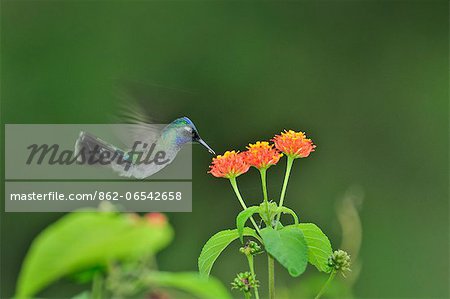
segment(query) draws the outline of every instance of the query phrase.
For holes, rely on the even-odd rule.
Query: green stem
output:
[[[235,193],[241,205],[244,210],[248,208],[247,207],[239,191],[237,184],[236,178],[231,178],[229,179]],[[260,233],[259,227],[258,226],[252,216],[250,219],[257,232]]]
[[[244,292],[244,298],[247,299],[251,299],[251,295],[250,292]]]
[[[282,189],[280,197],[279,207],[281,208],[283,206],[285,195],[290,174],[294,159],[294,158],[291,157],[289,155],[287,158],[287,165],[284,180]],[[276,227],[277,227],[278,222],[280,221],[281,213],[278,213],[277,215],[275,228]]]
[[[249,255],[246,255],[248,262],[250,271],[254,279],[256,280],[256,276],[254,268],[254,264],[253,257],[251,254],[247,254]],[[259,299],[259,295],[258,288],[255,284],[254,291],[255,295],[255,299]]]
[[[92,291],[91,291],[93,299],[102,299],[103,297],[102,293],[103,285],[103,278],[101,274],[100,273],[96,273],[93,280],[92,287]]]
[[[274,259],[268,254],[267,253],[268,259],[268,272],[269,294],[269,299],[275,299],[275,280],[274,263]],[[266,210],[267,216],[269,223],[266,223],[266,225],[271,227],[271,222],[270,224],[271,219],[269,213],[269,206],[267,190],[266,177],[266,173],[267,169],[262,168],[264,169],[260,169],[260,171],[264,201],[266,204]]]
[[[270,208],[269,207],[268,197],[267,188],[267,179],[266,175],[267,169],[263,168],[259,170],[260,172],[262,187],[264,202],[265,202],[267,219],[270,222],[271,220],[269,213]],[[266,226],[271,226],[271,223],[267,223],[266,222]]]
[[[261,179],[262,185],[262,189],[265,203],[266,202],[268,201],[267,188],[266,179],[266,175],[267,169],[263,168],[261,169],[260,170]]]
[[[315,298],[316,299],[318,299],[324,294],[332,280],[333,280],[336,274],[336,271],[333,270],[330,275],[326,282],[325,283],[320,291]]]
[[[275,299],[275,282],[274,263],[274,259],[268,254],[267,253],[268,259],[268,274],[269,292],[269,299]]]

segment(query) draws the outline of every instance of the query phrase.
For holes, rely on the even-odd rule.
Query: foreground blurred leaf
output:
[[[72,299],[91,299],[91,295],[90,291],[85,291],[83,292],[78,294],[71,298]]]
[[[327,236],[323,233],[319,227],[312,223],[302,223],[298,225],[302,231],[308,247],[308,261],[313,265],[320,271],[325,272],[329,272],[328,259],[332,253],[332,248],[329,240]]]
[[[68,276],[68,279],[80,284],[87,283],[93,280],[93,279],[97,273],[101,273],[106,272],[107,268],[105,265],[96,265],[88,269],[82,269],[84,270],[78,272],[72,273]]]
[[[301,230],[297,225],[288,225],[279,230],[275,230],[271,227],[267,227],[261,230],[261,234],[266,251],[276,259],[280,264],[286,268],[291,276],[296,277],[303,273],[306,268],[308,260],[308,250],[305,239]]]
[[[217,279],[210,277],[211,278],[200,277],[198,273],[191,272],[183,273],[155,272],[148,274],[142,279],[147,283],[159,287],[176,288],[194,295],[199,298],[206,299],[229,299],[231,297],[226,288]]]
[[[65,216],[41,232],[33,242],[25,259],[19,277],[16,292],[16,298],[27,298],[31,297],[54,281],[69,274],[100,265],[106,265],[108,261],[133,259],[146,254],[153,254],[165,247],[171,241],[173,234],[172,230],[168,224],[153,225],[143,219],[127,217],[130,215],[112,213],[76,212]]]
[[[232,230],[226,230],[218,232],[209,239],[204,246],[198,259],[198,264],[200,275],[203,277],[208,277],[215,261],[224,249],[233,241],[240,237],[236,228]],[[243,231],[243,236],[252,236],[258,239],[259,238],[255,231],[247,227],[245,227]]]

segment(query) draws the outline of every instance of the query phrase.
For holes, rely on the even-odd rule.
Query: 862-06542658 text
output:
[[[10,212],[66,212],[95,208],[102,202],[109,202],[119,205],[123,211],[134,212],[190,212],[192,208],[192,181],[166,182],[133,182],[129,181],[119,182],[75,182],[71,181],[65,182],[7,182],[5,184],[5,211]]]
[[[50,191],[46,193],[38,193],[34,192],[28,193],[11,193],[9,199],[13,201],[20,200],[36,200],[40,201],[42,200],[55,201],[74,200],[81,201],[85,200],[90,201],[94,200],[105,201],[116,201],[124,199],[127,200],[153,200],[157,201],[161,200],[165,201],[166,200],[170,201],[175,200],[182,200],[182,192],[168,191],[158,192],[160,191],[151,191],[125,192],[125,193],[114,191],[96,191],[92,193],[71,193],[67,194],[59,192]]]

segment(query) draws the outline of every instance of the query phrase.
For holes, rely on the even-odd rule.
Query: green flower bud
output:
[[[350,267],[351,261],[350,257],[347,252],[346,252],[342,250],[337,250],[332,253],[328,260],[328,266],[333,270],[337,272],[337,271],[341,271],[342,273],[346,271],[351,271]]]
[[[241,253],[242,253],[248,256],[249,255],[254,255],[258,254],[262,252],[262,250],[261,246],[257,243],[253,241],[249,240],[244,246],[239,249]]]
[[[274,202],[270,201],[268,204],[264,202],[260,204],[261,210],[260,215],[264,222],[269,224],[273,223],[274,217],[276,216],[278,209],[278,205]]]
[[[238,273],[236,277],[231,284],[232,288],[247,293],[251,293],[252,289],[259,286],[259,281],[257,281],[255,277],[249,272],[240,272],[242,273]]]

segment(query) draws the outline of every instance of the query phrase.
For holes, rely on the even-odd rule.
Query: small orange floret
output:
[[[144,214],[147,219],[148,223],[149,223],[156,226],[162,226],[166,225],[168,221],[166,216],[164,214],[156,212],[154,212],[150,213]]]
[[[266,169],[271,166],[277,164],[282,155],[277,149],[273,148],[273,144],[268,144],[270,143],[264,141],[262,142],[259,141],[254,144],[250,144],[247,147],[248,151],[244,152],[247,163],[259,169]]]
[[[272,140],[274,143],[276,148],[280,151],[287,155],[293,158],[303,158],[308,157],[311,152],[313,152],[316,147],[313,143],[311,139],[306,138],[305,132],[296,132],[292,130],[286,131],[286,130],[279,135],[276,135]]]
[[[226,151],[223,155],[219,155],[215,158],[213,158],[209,173],[216,177],[230,178],[234,178],[248,171],[250,166],[244,159],[243,153],[241,153],[234,151]]]

